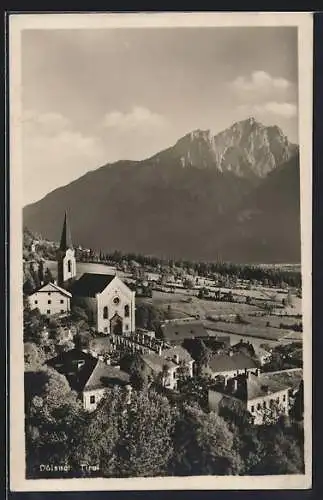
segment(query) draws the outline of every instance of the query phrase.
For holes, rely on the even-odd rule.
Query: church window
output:
[[[51,294],[51,292],[48,292],[48,296],[52,295]]]
[[[129,305],[125,305],[124,313],[125,317],[129,317]]]
[[[126,330],[130,329],[129,328],[128,324],[126,324],[125,327]]]
[[[266,406],[266,401],[263,401],[263,407],[266,408],[267,404]]]
[[[65,311],[63,309],[62,308],[60,312],[61,312],[62,315]]]
[[[48,304],[51,304],[51,300],[48,300]]]
[[[120,301],[119,297],[115,297],[113,301],[115,305],[117,305],[121,302]]]
[[[286,395],[284,393],[283,397],[283,401],[286,401]]]
[[[36,306],[38,304],[38,300],[35,300],[34,304],[35,303]]]
[[[50,314],[52,312],[49,310],[47,310],[47,314]]]
[[[108,308],[106,305],[103,309],[103,319],[108,319]]]
[[[259,402],[257,405],[257,410],[260,410],[261,408],[261,406]]]
[[[63,304],[64,302],[64,300],[62,298],[60,301],[60,304]]]
[[[95,404],[95,395],[91,395],[90,398],[90,404]]]
[[[71,270],[71,260],[68,260],[68,271],[70,274]]]

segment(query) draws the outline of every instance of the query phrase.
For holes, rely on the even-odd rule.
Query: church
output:
[[[85,307],[90,316],[90,320],[98,333],[107,334],[129,334],[135,332],[135,293],[116,275],[92,273],[85,273],[78,279],[76,279],[77,274],[76,265],[75,250],[73,246],[70,227],[66,212],[65,215],[60,244],[57,256],[58,285],[63,288],[68,289],[72,295],[72,304]]]

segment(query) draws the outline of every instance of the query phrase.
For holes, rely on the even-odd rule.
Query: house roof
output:
[[[34,293],[48,293],[49,290],[47,289],[52,289],[49,291],[57,292],[62,294],[68,297],[72,297],[72,294],[66,290],[57,285],[57,284],[51,282],[49,283],[48,283],[39,287],[30,294],[31,297]]]
[[[293,387],[290,380],[281,378],[269,372],[257,376],[250,373],[247,377],[243,375],[235,378],[228,382],[226,386],[215,385],[214,388],[210,389],[213,394],[212,397],[213,404],[218,404],[223,401],[221,395],[228,398],[233,397],[245,402],[250,401],[268,396],[277,394],[278,392],[285,391]],[[235,379],[237,382],[236,388],[233,383],[233,382]],[[297,389],[299,386],[301,377],[299,379]]]
[[[279,392],[285,390],[289,388],[288,384],[285,383],[274,378],[267,374],[262,374],[257,376],[250,374],[246,381],[246,391],[245,398],[249,401],[261,397]]]
[[[72,288],[72,294],[77,296],[90,297],[95,297],[99,293],[100,293],[112,282],[116,275],[104,274],[88,273],[84,273],[78,280],[73,283]]]
[[[141,356],[142,359],[154,372],[161,373],[165,366],[168,368],[173,368],[177,366],[176,364],[156,354],[146,354]]]
[[[165,323],[161,325],[161,329],[165,340],[176,342],[180,342],[187,338],[191,338],[208,337],[209,334],[202,323],[198,321],[191,321],[193,322],[181,323],[174,323],[176,322]]]
[[[120,369],[106,364],[100,360],[98,360],[94,368],[83,389],[85,391],[102,388],[113,385],[128,385],[130,382],[130,378],[128,374]]]
[[[48,361],[48,364],[54,368],[60,373],[65,375],[72,389],[78,392],[106,387],[110,385],[125,385],[129,383],[129,375],[117,368],[106,364],[88,353],[75,348],[68,351],[64,352]]]
[[[238,352],[231,355],[225,353],[217,354],[212,357],[209,362],[209,368],[214,372],[221,372],[238,370],[245,369],[251,369],[259,367],[253,359],[241,352]]]
[[[267,372],[266,375],[268,376],[270,375],[271,380],[286,386],[294,390],[299,388],[301,382],[303,378],[303,368],[293,368],[295,369],[290,369],[273,372]],[[260,375],[265,377],[265,374]]]
[[[180,361],[190,362],[194,360],[193,359],[187,350],[181,346],[174,346],[169,348],[162,351],[161,356],[167,359],[172,359],[176,356],[178,355]]]

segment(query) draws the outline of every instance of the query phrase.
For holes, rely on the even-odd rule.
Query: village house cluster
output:
[[[181,374],[185,373],[185,377],[193,379],[197,375],[196,364],[190,353],[183,346],[183,342],[188,340],[207,339],[209,335],[202,322],[196,318],[176,319],[163,322],[158,332],[136,328],[135,313],[135,291],[131,290],[117,275],[86,273],[77,278],[77,268],[75,255],[68,219],[65,215],[60,244],[57,256],[57,282],[43,284],[29,295],[30,308],[38,308],[41,314],[49,316],[68,315],[71,310],[71,305],[86,307],[97,335],[85,349],[75,348],[61,353],[47,363],[66,377],[72,389],[80,394],[85,410],[94,411],[108,386],[119,385],[131,399],[131,379],[130,374],[112,361],[114,351],[122,348],[140,356],[141,367],[150,381],[158,382],[165,390],[176,391]],[[288,415],[302,379],[302,369],[295,369],[291,377],[281,377],[279,372],[271,373],[262,373],[262,367],[270,358],[270,352],[253,345],[254,356],[247,355],[251,344],[241,342],[231,347],[230,337],[224,335],[214,339],[218,342],[219,350],[206,363],[201,365],[198,375],[209,379],[208,406],[210,411],[220,412],[222,407],[232,402],[248,412],[252,417],[254,424],[261,424],[269,411],[273,408],[279,408],[279,413]]]

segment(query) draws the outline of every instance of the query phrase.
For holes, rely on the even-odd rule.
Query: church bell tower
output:
[[[76,277],[76,265],[75,252],[72,241],[70,228],[66,211],[65,214],[61,238],[60,245],[58,252],[57,258],[58,274],[58,285],[62,286],[70,280]]]

